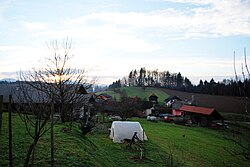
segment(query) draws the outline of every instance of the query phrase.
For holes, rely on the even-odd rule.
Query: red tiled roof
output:
[[[99,95],[95,97],[98,99],[107,100],[107,97],[106,97],[102,95]]]
[[[184,105],[178,110],[189,112],[198,113],[207,115],[211,115],[215,110],[214,108],[210,108],[200,107],[194,106]]]

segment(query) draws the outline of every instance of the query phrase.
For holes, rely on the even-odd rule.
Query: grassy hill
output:
[[[144,88],[140,87],[123,87],[121,88],[111,89],[107,91],[98,93],[105,93],[109,94],[116,99],[119,100],[121,95],[121,92],[125,92],[129,97],[133,97],[137,96],[143,99],[145,98],[148,99],[148,95],[149,96],[153,93],[155,93],[159,98],[159,104],[163,104],[164,99],[168,98],[167,97],[175,95],[179,97],[183,100],[192,100],[192,96],[194,96],[196,101],[199,106],[214,108],[224,116],[227,120],[230,120],[235,121],[233,120],[248,122],[250,121],[250,116],[246,116],[245,107],[246,102],[244,98],[244,97],[221,96],[215,95],[200,94],[196,93],[191,93],[179,91],[162,88],[156,88],[148,87]],[[250,108],[249,103],[250,105],[250,99],[247,99],[248,109]]]
[[[118,100],[120,100],[121,94],[124,93],[129,97],[136,97],[136,96],[141,98],[142,99],[147,99],[148,101],[148,97],[153,93],[157,95],[159,103],[163,104],[164,100],[168,97],[170,96],[165,92],[160,89],[156,88],[148,87],[123,87],[121,88],[111,89],[107,91],[103,92],[100,92],[97,94],[106,93],[110,95],[114,98]]]
[[[62,124],[58,123],[55,127],[55,152],[56,166],[65,167],[95,166],[118,167],[139,166],[144,167],[159,166],[166,166],[166,162],[170,159],[170,155],[173,155],[173,161],[175,165],[184,166],[202,166],[206,167],[215,166],[248,166],[250,162],[241,156],[235,156],[230,154],[231,150],[241,151],[241,148],[231,140],[226,140],[225,137],[233,137],[232,130],[237,130],[233,126],[225,130],[219,130],[196,127],[189,127],[161,122],[156,123],[147,121],[143,119],[134,118],[133,121],[139,121],[144,129],[149,140],[144,143],[146,158],[144,161],[134,161],[133,158],[140,153],[133,147],[134,149],[126,147],[126,144],[114,144],[108,137],[108,128],[112,123],[102,124],[98,125],[92,132],[85,136],[82,136],[76,122],[74,125],[72,131],[67,131],[67,124]],[[20,119],[18,115],[14,114],[13,119],[13,146],[14,166],[22,166],[26,151],[31,140],[26,131],[23,123]],[[39,142],[35,154],[36,158],[34,162],[35,166],[50,166],[50,134],[46,133]],[[7,152],[8,142],[7,122],[8,124],[7,113],[3,113],[3,126],[0,149],[0,167],[8,166],[8,156]],[[238,133],[233,134],[241,138],[243,144],[247,144],[243,137],[250,134],[249,129],[238,129]]]

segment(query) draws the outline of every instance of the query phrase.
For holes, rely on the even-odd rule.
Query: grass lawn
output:
[[[182,162],[187,166],[222,166],[226,165],[237,166],[246,166],[250,164],[249,160],[248,162],[242,157],[233,156],[226,151],[228,149],[234,149],[238,150],[239,148],[232,142],[224,139],[224,137],[230,134],[229,130],[218,130],[206,128],[196,127],[190,127],[172,124],[162,122],[154,123],[148,122],[145,120],[140,121],[146,132],[150,141],[154,145],[158,145],[162,152],[168,152],[172,150],[177,160]]]
[[[158,97],[158,101],[162,103],[163,103],[166,98],[170,96],[169,95],[159,89],[150,87],[144,87],[146,88],[140,87],[122,87],[121,90],[122,91],[124,90],[128,95],[129,97],[133,97],[137,96],[141,98],[142,99],[146,98],[148,101],[148,97],[153,93],[157,95]]]
[[[144,87],[146,88],[140,87],[124,87],[120,88],[116,88],[116,90],[120,90],[120,92],[126,92],[127,96],[130,97],[136,97],[136,96],[141,98],[142,99],[147,99],[148,101],[148,97],[153,93],[157,95],[158,97],[158,102],[161,104],[163,104],[165,99],[169,97],[169,95],[163,91],[157,88],[149,87]],[[117,100],[120,100],[121,96],[118,92],[116,92],[111,89],[112,90],[110,90],[103,92],[99,92],[98,94],[102,93],[106,93],[110,95]]]
[[[76,167],[79,166],[96,166],[119,167],[140,166],[144,167],[161,166],[166,166],[166,162],[170,154],[174,156],[173,160],[174,164],[181,166],[208,166],[223,166],[227,165],[243,167],[244,166],[249,166],[249,162],[241,156],[233,156],[226,151],[228,149],[234,149],[239,150],[239,147],[231,141],[223,139],[225,136],[231,135],[229,130],[219,130],[197,127],[189,127],[161,122],[156,123],[147,121],[144,119],[133,118],[134,121],[140,121],[144,129],[149,140],[143,144],[146,150],[146,159],[141,162],[136,162],[131,158],[138,154],[138,153],[135,149],[127,148],[125,144],[114,144],[108,137],[108,130],[102,130],[111,125],[103,124],[97,127],[104,127],[100,130],[96,129],[92,132],[85,136],[82,136],[77,124],[74,124],[72,131],[66,131],[67,125],[59,123],[55,126],[55,152],[56,166],[68,166]],[[24,159],[28,146],[31,142],[31,138],[27,134],[23,123],[17,114],[13,114],[13,148],[14,166],[23,166]],[[39,142],[35,152],[35,166],[50,166],[50,134],[46,133]],[[8,166],[8,158],[7,113],[3,113],[3,125],[0,148],[0,167]]]

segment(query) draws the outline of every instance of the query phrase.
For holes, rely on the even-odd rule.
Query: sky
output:
[[[72,39],[73,45],[73,67],[85,69],[89,77],[98,77],[98,84],[109,84],[116,80],[128,75],[131,70],[143,67],[150,70],[169,71],[173,73],[181,72],[183,76],[190,78],[193,83],[197,83],[201,78],[209,80],[213,77],[216,81],[225,78],[233,78],[234,74],[233,61],[234,50],[236,54],[236,60],[237,74],[241,73],[241,65],[244,61],[244,47],[247,51],[247,56],[250,51],[250,0],[42,0],[0,0],[0,79],[7,78],[17,78],[18,72],[41,66],[41,60],[49,55],[46,43],[52,40]],[[247,59],[250,67],[250,55]]]

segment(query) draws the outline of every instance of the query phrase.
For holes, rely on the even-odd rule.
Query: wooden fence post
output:
[[[54,167],[54,96],[52,96],[51,109],[51,167]]]
[[[12,95],[9,95],[9,102],[8,106],[9,118],[9,167],[13,167],[13,161],[12,156],[13,158],[12,153],[12,106],[11,108],[12,100]]]

